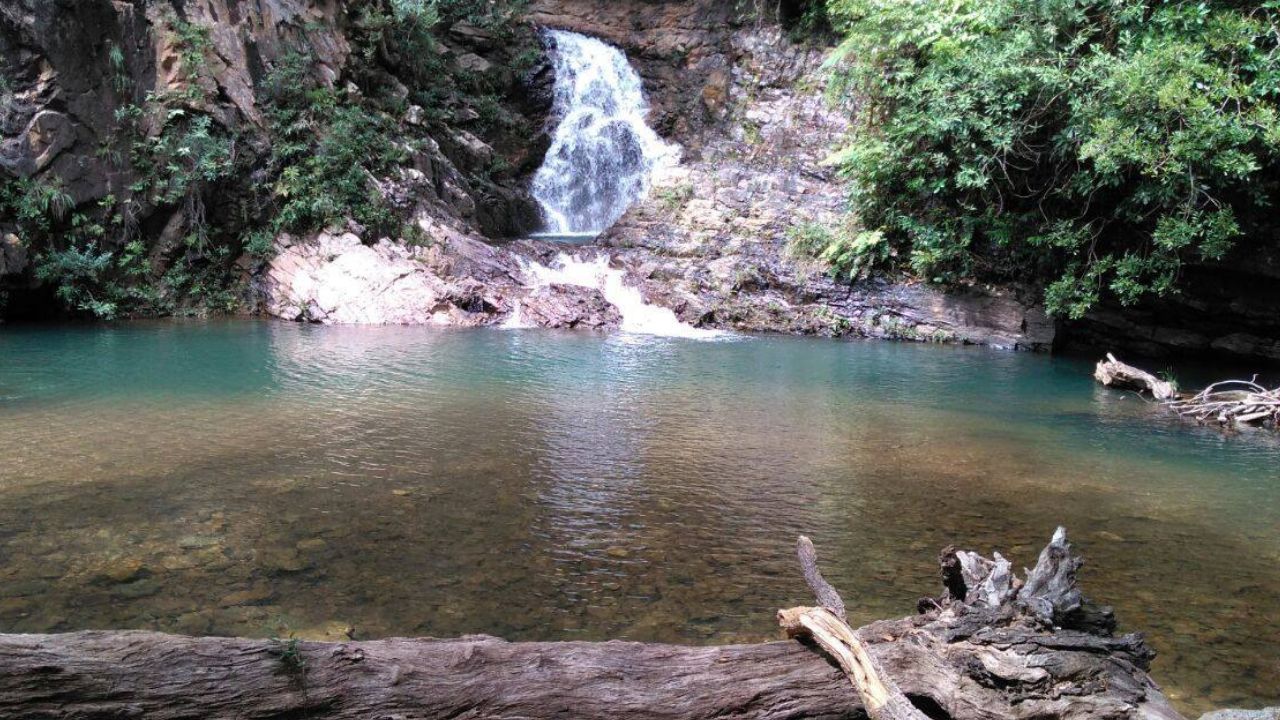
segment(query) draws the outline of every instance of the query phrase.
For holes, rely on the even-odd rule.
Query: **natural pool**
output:
[[[1028,565],[1057,524],[1065,524],[1087,559],[1085,592],[1116,607],[1123,628],[1147,630],[1160,654],[1153,672],[1183,711],[1280,703],[1280,443],[1270,436],[1236,437],[1178,426],[1133,397],[1096,388],[1084,362],[965,348],[773,338],[710,341],[523,331],[312,327],[260,322],[165,322],[111,327],[0,328],[0,632],[34,632],[100,628],[149,628],[182,633],[265,635],[282,622],[297,630],[354,636],[494,634],[513,639],[628,639],[698,643],[754,641],[775,637],[773,610],[808,598],[792,554],[796,533],[810,534],[857,621],[910,614],[919,596],[938,593],[935,557],[944,544],[999,551]]]

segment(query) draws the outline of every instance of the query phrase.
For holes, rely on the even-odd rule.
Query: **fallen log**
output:
[[[383,719],[438,718],[792,718],[866,718],[867,710],[844,672],[817,648],[796,641],[720,647],[690,647],[624,642],[510,643],[484,635],[453,640],[395,639],[335,644],[225,638],[190,638],[143,632],[87,632],[57,635],[0,635],[0,718],[146,718],[153,720],[281,718]],[[1120,718],[1182,720],[1145,672],[1153,655],[1139,634],[1114,636],[1110,611],[1084,603],[1074,582],[1078,563],[1060,530],[1025,581],[993,572],[1008,565],[948,549],[942,555],[945,594],[922,602],[918,616],[873,623],[855,632],[869,665],[918,713],[933,720],[1012,720]]]
[[[870,653],[857,631],[848,626],[844,602],[837,591],[825,579],[818,568],[816,552],[809,538],[801,536],[798,542],[798,555],[805,578],[821,607],[799,607],[781,610],[776,614],[780,624],[791,637],[807,636],[815,640],[822,649],[835,659],[857,692],[871,720],[930,720],[927,716],[911,702]]]
[[[1118,361],[1111,353],[1105,359],[1097,363],[1094,375],[1098,382],[1107,386],[1147,392],[1180,417],[1194,420],[1201,424],[1216,424],[1226,429],[1266,425],[1280,430],[1280,388],[1270,389],[1258,384],[1256,375],[1252,380],[1228,380],[1214,383],[1197,393],[1180,395],[1175,384],[1158,379],[1150,373]]]
[[[1121,362],[1112,354],[1108,353],[1105,359],[1096,364],[1094,378],[1104,386],[1150,393],[1156,400],[1168,400],[1177,396],[1177,387],[1172,383],[1160,379],[1148,372]]]

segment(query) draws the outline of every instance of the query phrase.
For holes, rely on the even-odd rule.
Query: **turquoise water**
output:
[[[1280,702],[1280,632],[1273,620],[1280,583],[1280,442],[1267,433],[1233,437],[1180,424],[1133,396],[1097,388],[1086,362],[968,348],[776,338],[699,341],[530,331],[328,328],[257,322],[172,323],[0,329],[0,632],[36,632],[99,628],[145,628],[196,634],[266,635],[284,626],[309,637],[494,634],[513,639],[630,639],[695,643],[755,641],[775,637],[773,610],[806,600],[792,554],[796,533],[811,534],[858,621],[912,613],[917,597],[937,593],[936,554],[947,543],[1001,553],[1028,565],[1057,524],[1064,524],[1087,558],[1085,593],[1115,606],[1123,628],[1145,630],[1160,653],[1153,673],[1184,711]]]

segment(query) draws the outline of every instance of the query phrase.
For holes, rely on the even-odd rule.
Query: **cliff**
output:
[[[181,0],[16,0],[0,5],[0,134],[0,233],[4,246],[0,274],[10,298],[8,315],[45,314],[55,309],[108,316],[220,310],[251,304],[250,275],[280,231],[312,231],[349,217],[368,238],[413,236],[411,220],[427,216],[469,235],[514,236],[539,223],[521,178],[540,161],[536,141],[549,107],[543,51],[535,31],[505,5],[462,4],[449,16],[403,16],[395,3],[285,0],[185,2]]]

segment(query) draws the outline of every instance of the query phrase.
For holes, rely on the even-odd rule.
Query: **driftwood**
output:
[[[1252,380],[1228,380],[1215,383],[1195,394],[1179,395],[1174,384],[1157,378],[1150,373],[1118,361],[1111,353],[1096,365],[1094,376],[1096,380],[1106,386],[1147,392],[1181,417],[1195,420],[1201,424],[1215,423],[1225,428],[1266,425],[1280,430],[1280,388],[1270,389],[1258,384],[1256,375]]]
[[[777,615],[780,624],[791,637],[807,636],[815,640],[822,649],[835,659],[857,692],[871,720],[930,720],[923,712],[915,707],[874,658],[856,631],[847,624],[845,605],[838,593],[823,577],[818,569],[816,551],[808,537],[800,536],[798,543],[798,554],[805,578],[821,607],[799,607],[780,610]]]
[[[1166,400],[1176,397],[1178,388],[1172,383],[1160,379],[1148,372],[1121,362],[1112,354],[1108,353],[1105,359],[1097,363],[1094,374],[1095,379],[1104,386],[1150,393],[1156,400]]]
[[[1269,425],[1274,428],[1280,427],[1280,388],[1270,390],[1256,383],[1255,380],[1231,380],[1214,383],[1195,395],[1168,402],[1167,406],[1182,417],[1194,419],[1201,423],[1216,423],[1224,427],[1232,427],[1254,425]]]
[[[454,718],[866,718],[900,717],[885,710],[936,720],[1132,719],[1181,720],[1145,672],[1152,655],[1140,635],[1113,636],[1111,612],[1084,603],[1075,585],[1077,561],[1060,530],[1024,581],[1011,575],[1006,562],[947,549],[942,556],[944,596],[921,601],[921,614],[900,620],[875,622],[854,632],[843,623],[840,596],[815,590],[823,607],[795,626],[812,635],[854,636],[852,668],[867,667],[885,690],[880,700],[872,681],[858,687],[866,701],[850,689],[850,678],[819,649],[796,641],[702,648],[638,643],[510,643],[484,636],[447,640],[397,639],[335,644],[218,638],[190,638],[142,632],[95,632],[54,635],[0,635],[0,718],[81,718],[216,719],[290,718],[375,719]]]

